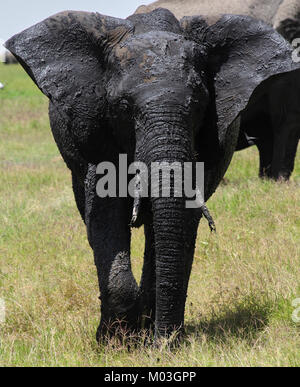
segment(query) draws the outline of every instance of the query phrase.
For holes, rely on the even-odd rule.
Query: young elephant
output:
[[[95,191],[99,177],[96,172],[97,164],[107,160],[118,167],[119,154],[127,154],[129,162],[136,160],[150,166],[152,162],[182,163],[201,161],[205,163],[205,201],[213,194],[228,168],[237,143],[239,132],[239,115],[247,106],[258,87],[260,92],[271,86],[274,75],[299,70],[291,62],[291,51],[287,42],[270,27],[249,17],[225,16],[208,23],[201,17],[187,18],[180,23],[169,10],[159,9],[149,14],[135,15],[124,21],[95,13],[67,11],[51,17],[10,39],[5,45],[16,57],[40,89],[50,100],[50,120],[54,137],[67,166],[71,169],[76,202],[87,228],[89,241],[94,253],[101,294],[101,320],[97,336],[99,340],[108,333],[112,334],[120,319],[127,328],[137,329],[146,315],[155,321],[155,338],[168,336],[175,330],[183,331],[185,302],[194,252],[197,229],[202,209],[186,209],[186,197],[152,197],[144,200],[136,224],[144,224],[146,241],[142,280],[139,288],[132,274],[130,260],[130,220],[134,205],[133,199],[121,196],[100,198]]]

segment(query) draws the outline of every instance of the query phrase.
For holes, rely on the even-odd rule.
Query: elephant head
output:
[[[185,18],[180,23],[169,10],[159,9],[147,14],[135,15],[123,20],[92,13],[68,11],[53,16],[15,36],[6,43],[6,47],[13,53],[40,89],[51,100],[52,114],[58,115],[65,126],[56,130],[56,139],[63,154],[67,143],[76,150],[65,157],[69,166],[77,165],[77,176],[82,165],[94,165],[106,160],[115,161],[120,153],[127,153],[129,160],[144,161],[148,166],[153,162],[183,163],[201,161],[205,163],[205,200],[212,195],[227,169],[236,146],[239,132],[239,115],[247,107],[250,97],[263,91],[275,75],[294,70],[289,46],[272,28],[249,17],[227,15],[208,20],[200,17]],[[155,255],[153,280],[156,335],[168,334],[175,328],[183,328],[185,301],[200,213],[185,208],[185,198],[171,197],[150,198],[151,216],[143,222],[153,230],[151,253]],[[136,301],[140,294],[130,272],[130,265],[120,261],[119,251],[129,242],[122,244],[121,240],[128,230],[128,219],[121,220],[124,233],[114,234],[100,243],[97,234],[101,227],[101,221],[111,222],[116,211],[111,207],[111,215],[104,216],[91,227],[90,239],[96,258],[96,264],[102,266],[98,271],[101,293],[107,320],[130,314],[129,310],[137,310]],[[122,285],[121,271],[125,265],[128,286]],[[115,224],[105,228],[105,232],[114,231]],[[81,163],[71,159],[72,154],[80,157]],[[117,199],[115,208],[120,209],[124,205]],[[107,240],[112,241],[114,251],[110,251]],[[118,256],[118,268],[113,264]],[[118,272],[112,276],[112,267]],[[105,260],[101,252],[105,248]]]

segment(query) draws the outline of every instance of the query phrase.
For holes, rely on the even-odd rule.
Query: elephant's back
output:
[[[179,19],[185,16],[201,15],[205,15],[209,16],[219,14],[234,14],[251,16],[263,20],[268,23],[272,24],[279,6],[283,0],[204,0],[159,0],[152,3],[147,6],[143,5],[138,8],[135,13],[148,13],[158,8],[167,8]]]
[[[152,11],[158,8],[167,8],[179,19],[185,16],[201,15],[224,14],[226,9],[226,13],[232,13],[234,14],[236,10],[240,13],[249,15],[249,3],[253,2],[253,0],[246,0],[242,2],[238,0],[219,0],[215,1],[209,0],[159,0],[147,6],[141,6],[137,9],[136,13],[147,13]]]

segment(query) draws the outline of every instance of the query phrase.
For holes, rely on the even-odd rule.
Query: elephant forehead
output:
[[[180,59],[184,59],[192,43],[188,41],[183,37],[179,35],[167,33],[158,32],[149,34],[134,36],[119,44],[114,49],[114,53],[119,61],[124,65],[129,61],[135,60],[140,67],[148,67],[153,65],[158,60],[167,59],[171,57],[176,57],[177,63]]]

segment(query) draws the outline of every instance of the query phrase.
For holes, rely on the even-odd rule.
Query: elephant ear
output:
[[[98,129],[99,122],[104,113],[105,101],[104,96],[103,77],[105,69],[104,61],[106,50],[111,44],[117,43],[133,29],[130,22],[101,15],[97,13],[92,13],[72,11],[66,11],[57,14],[16,35],[6,42],[5,47],[12,52],[39,88],[51,101],[56,107],[60,114],[64,115],[68,122],[72,122],[72,133],[79,142],[87,134]]]
[[[208,77],[207,81],[210,94],[210,103],[205,124],[205,130],[211,136],[205,140],[210,143],[199,144],[199,154],[204,153],[204,160],[207,165],[206,178],[213,180],[208,185],[206,196],[210,196],[214,191],[227,170],[237,143],[239,131],[239,119],[241,112],[246,109],[252,96],[257,96],[267,91],[268,86],[276,75],[296,70],[298,70],[300,66],[292,62],[292,50],[288,42],[271,27],[263,22],[247,16],[226,15],[211,17],[198,16],[182,18],[181,24],[188,38],[207,47],[208,53],[207,73]],[[214,157],[210,158],[205,149],[214,148]],[[216,164],[216,152],[220,161]]]

